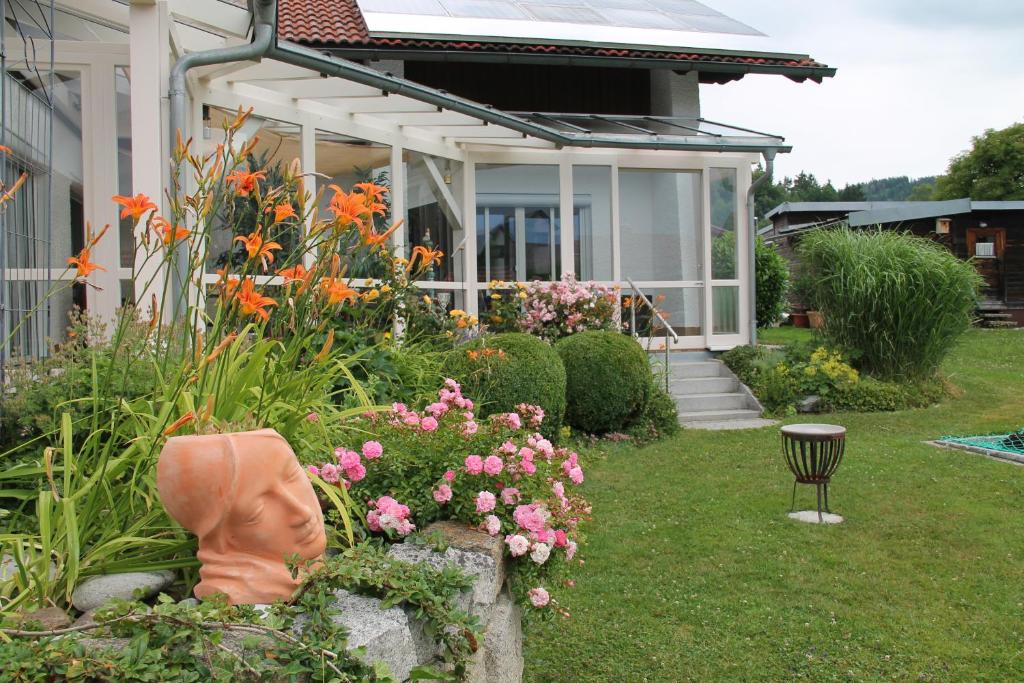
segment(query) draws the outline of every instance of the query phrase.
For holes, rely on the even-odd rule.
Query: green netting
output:
[[[965,437],[945,436],[940,441],[944,443],[956,444],[981,448],[1002,452],[1024,455],[1024,430],[1010,434]]]

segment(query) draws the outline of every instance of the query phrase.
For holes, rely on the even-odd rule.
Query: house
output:
[[[239,138],[260,138],[254,154],[272,165],[297,159],[323,183],[347,185],[370,176],[391,187],[390,215],[406,223],[393,237],[396,254],[428,241],[446,253],[429,287],[451,305],[475,313],[487,303],[482,294],[490,280],[554,280],[566,274],[660,295],[681,349],[721,349],[748,342],[753,334],[751,167],[790,150],[783,137],[701,117],[700,90],[753,76],[820,82],[836,71],[804,54],[777,51],[762,33],[693,0],[248,0],[63,0],[4,2],[5,87],[16,96],[4,105],[4,172],[31,170],[30,187],[4,221],[6,252],[0,262],[4,331],[61,272],[64,259],[83,245],[84,223],[119,225],[111,195],[143,193],[167,203],[170,149],[178,128],[205,151],[214,149],[221,135],[220,124],[240,107],[256,111]],[[47,329],[22,329],[16,345],[29,353],[62,328],[66,310],[76,301],[103,318],[122,302],[135,299],[142,308],[177,280],[137,262],[131,225],[122,222],[120,238],[101,241],[92,257],[108,269],[89,276],[98,289],[75,287],[53,304]],[[202,298],[232,242],[227,234],[210,244],[206,274],[194,286]],[[712,240],[730,237],[732,258],[712,260]],[[52,111],[52,135],[43,124]]]
[[[973,201],[968,198],[944,201],[860,202],[797,202],[781,204],[765,214],[773,223],[759,232],[767,240],[776,244],[785,255],[795,261],[793,249],[803,232],[823,226],[844,223],[854,228],[881,228],[907,231],[940,242],[961,259],[972,259],[984,281],[979,308],[989,320],[1012,320],[1024,326],[1024,201]]]

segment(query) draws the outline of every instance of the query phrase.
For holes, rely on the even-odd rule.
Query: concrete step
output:
[[[984,323],[984,327],[991,329],[1010,329],[1017,328],[1017,323],[1012,320],[992,320]]]
[[[722,363],[718,361],[705,361],[701,362],[673,363],[669,365],[670,375],[673,380],[678,379],[684,379],[717,377],[721,376],[724,367]]]
[[[746,395],[742,393],[708,393],[706,394],[693,394],[674,398],[678,408],[681,412],[691,412],[746,409],[748,405],[748,400]]]
[[[732,377],[697,377],[678,379],[673,376],[670,386],[670,391],[674,397],[678,398],[684,396],[696,394],[725,394],[737,392],[739,386],[738,381]]]
[[[680,422],[684,425],[691,423],[712,422],[736,420],[754,420],[760,418],[760,413],[755,410],[739,409],[741,410],[694,411],[680,412],[679,415]]]

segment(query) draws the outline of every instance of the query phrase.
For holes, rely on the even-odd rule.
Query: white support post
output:
[[[83,72],[82,91],[83,182],[84,188],[83,207],[86,218],[96,235],[106,225],[110,226],[109,233],[93,248],[92,259],[107,271],[98,270],[88,277],[92,287],[87,288],[87,305],[92,316],[107,323],[113,323],[121,298],[119,274],[120,254],[118,229],[119,211],[111,198],[118,193],[117,174],[117,141],[115,95],[115,70],[116,60],[112,58],[98,58]]]
[[[405,222],[405,179],[403,155],[403,149],[400,144],[394,144],[391,148],[390,167],[391,191],[390,195],[391,203],[391,217],[392,223],[403,221],[403,225],[394,232],[391,237],[394,256],[399,257],[406,257],[406,234],[409,226]],[[404,321],[400,314],[395,318],[393,333],[395,340],[400,340],[404,332]]]
[[[143,193],[159,206],[161,215],[167,209],[164,190],[167,185],[168,138],[165,123],[166,119],[165,102],[170,56],[167,4],[163,1],[150,4],[132,4],[129,9],[130,25],[132,174],[132,194]],[[163,322],[170,322],[171,310],[163,299],[167,274],[157,256],[147,259],[142,243],[143,233],[146,228],[144,222],[135,229],[136,250],[134,262],[135,292],[136,304],[143,319],[149,319],[153,314],[151,308],[154,295]]]
[[[391,216],[392,222],[405,221],[405,173],[403,157],[403,148],[398,144],[391,146],[391,158],[390,162],[391,168]],[[395,255],[401,257],[407,256],[406,251],[408,225],[404,224],[392,234],[392,242]]]
[[[563,160],[559,165],[560,210],[559,208],[561,240],[561,273],[553,273],[556,279],[565,274],[570,273],[575,275],[574,242],[574,204],[572,162]]]
[[[479,315],[477,272],[477,250],[476,207],[475,162],[470,158],[466,159],[463,169],[464,178],[463,187],[463,215],[465,219],[465,243],[463,264],[464,268],[463,279],[466,289],[465,311],[471,315]]]
[[[310,195],[310,200],[314,201],[317,195],[316,176],[312,175],[316,169],[316,127],[305,121],[301,126],[300,135],[300,161],[302,173],[306,174],[303,178],[306,192]],[[316,259],[316,254],[313,250],[303,256],[303,264],[307,269],[312,267]],[[310,213],[305,219],[304,230],[307,236],[311,233],[312,222]],[[314,207],[305,207],[311,212]]]
[[[616,163],[611,166],[610,176],[610,200],[612,243],[612,280],[621,286],[623,275],[621,271],[621,221],[620,202],[619,165]]]

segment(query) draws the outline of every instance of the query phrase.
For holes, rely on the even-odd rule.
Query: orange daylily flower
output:
[[[195,411],[189,411],[166,428],[163,432],[163,436],[170,436],[182,427],[196,419]]]
[[[411,255],[407,268],[410,273],[418,255],[420,261],[419,270],[425,270],[432,264],[441,265],[444,254],[442,251],[430,249],[423,246],[414,246]]]
[[[292,218],[297,217],[294,208],[291,204],[280,204],[273,207],[275,223],[279,223],[288,218]],[[269,213],[270,207],[265,210]]]
[[[93,272],[97,270],[106,272],[105,268],[91,261],[90,260],[90,248],[84,248],[79,252],[78,256],[68,258],[67,263],[76,267],[77,273],[77,277],[87,277]]]
[[[390,190],[386,187],[378,185],[371,182],[367,182],[363,183],[358,183],[354,185],[354,188],[358,190],[369,198],[369,201],[376,202],[382,201],[385,196]]]
[[[6,153],[10,153],[12,152],[11,148],[8,147],[3,145],[0,145],[0,152]]]
[[[310,284],[316,270],[315,267],[307,270],[302,264],[298,264],[292,267],[279,270],[276,275],[283,277],[286,285],[297,282],[300,283],[296,291],[297,294],[302,294]]]
[[[260,258],[265,272],[268,268],[268,263],[272,263],[274,259],[273,251],[282,249],[280,244],[273,241],[265,242],[260,234],[258,230],[246,236],[239,236],[234,238],[234,241],[241,241],[244,245],[250,259]]]
[[[269,312],[266,308],[272,306],[276,306],[277,302],[273,298],[264,296],[256,291],[254,281],[250,278],[246,278],[234,296],[235,301],[239,303],[241,313],[247,316],[254,315],[259,317],[264,321],[269,320]]]
[[[358,302],[359,294],[355,290],[350,288],[346,283],[338,279],[331,277],[324,277],[320,282],[320,287],[326,296],[328,305],[332,306],[347,301],[354,303]]]
[[[364,244],[372,247],[384,244],[392,234],[402,225],[403,221],[399,221],[394,224],[384,233],[378,234],[373,227],[372,224],[368,226],[361,226],[359,231]]]
[[[175,242],[185,239],[193,233],[182,226],[174,226],[162,217],[158,216],[153,219],[153,228],[161,238],[163,242],[166,246],[170,246]]]
[[[220,277],[216,285],[223,288],[225,297],[232,297],[239,284],[239,277],[228,275],[227,267],[216,270],[216,274]]]
[[[265,171],[257,171],[253,172],[236,170],[228,174],[225,179],[229,184],[234,185],[237,196],[247,197],[258,188],[258,181],[267,179]]]
[[[373,213],[365,201],[365,196],[354,192],[350,194],[345,193],[339,186],[333,184],[329,186],[334,192],[328,208],[334,215],[337,221],[343,225],[355,224],[362,231],[365,222],[372,217]]]
[[[133,197],[127,196],[116,195],[112,197],[113,201],[124,207],[119,215],[121,219],[131,216],[136,223],[141,219],[142,215],[149,211],[155,211],[158,207],[145,194],[139,193]]]

